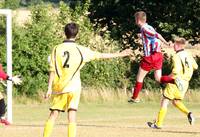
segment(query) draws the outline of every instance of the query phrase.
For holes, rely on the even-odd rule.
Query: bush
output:
[[[5,8],[15,9],[20,7],[20,1],[22,0],[5,0],[5,6],[4,4]]]
[[[24,28],[18,27],[16,26],[14,30],[13,51],[14,69],[16,73],[20,73],[23,77],[23,85],[18,89],[18,93],[32,96],[33,95],[37,93],[37,91],[41,90],[45,90],[47,86],[48,66],[47,58],[50,53],[51,48],[62,41],[60,37],[56,35],[57,31],[56,26],[55,28],[56,20],[56,19],[53,14],[49,12],[49,11],[53,10],[51,6],[41,5],[37,5],[32,8],[32,12],[31,19],[30,23],[27,23]]]
[[[104,37],[99,36],[100,30],[94,31],[93,26],[88,17],[87,18],[89,4],[87,3],[82,6],[78,5],[73,11],[68,5],[61,1],[59,10],[53,9],[51,5],[40,4],[32,7],[31,10],[31,20],[22,27],[14,23],[13,38],[13,65],[14,74],[21,74],[23,77],[23,85],[19,86],[16,90],[17,90],[16,95],[20,95],[35,96],[41,91],[45,91],[47,89],[48,67],[47,57],[51,53],[52,47],[62,42],[64,39],[63,29],[65,24],[73,21],[79,24],[80,30],[77,40],[79,44],[89,47],[94,50],[97,50],[101,52],[114,52],[121,49],[120,45],[117,42],[110,39],[110,32],[105,33]],[[121,59],[114,59],[112,60],[103,61],[98,61],[92,62],[85,66],[81,73],[81,77],[83,81],[83,84],[86,88],[87,86],[104,87],[113,87],[111,88],[123,87],[127,85],[126,74],[126,70],[128,65],[128,61]],[[4,55],[0,57],[3,59],[6,56]]]

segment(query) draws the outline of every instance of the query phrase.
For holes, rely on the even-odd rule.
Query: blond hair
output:
[[[179,47],[184,48],[185,48],[185,47],[187,43],[185,39],[185,38],[180,37],[176,37],[175,39],[174,37],[174,41],[177,45],[178,44]]]
[[[147,16],[145,12],[143,11],[139,11],[134,14],[136,20],[137,19],[138,19],[142,21],[142,22],[146,22],[147,18]]]
[[[176,37],[174,40],[176,44],[177,43],[182,45],[186,45],[186,41],[185,38],[180,37]]]

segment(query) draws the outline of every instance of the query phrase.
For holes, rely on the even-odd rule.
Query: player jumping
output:
[[[75,137],[76,131],[76,111],[77,111],[80,98],[81,89],[80,70],[84,65],[87,62],[97,59],[105,59],[119,57],[123,57],[127,56],[132,53],[130,50],[126,50],[119,53],[112,53],[114,54],[107,53],[103,53],[95,52],[85,47],[79,45],[75,43],[75,39],[78,32],[78,25],[74,23],[70,23],[65,26],[65,33],[67,40],[63,43],[54,47],[51,55],[50,68],[50,73],[49,77],[48,90],[44,98],[48,99],[52,94],[52,100],[50,110],[50,115],[45,125],[43,137],[50,137],[50,136],[54,123],[60,112],[67,110],[68,114],[68,137]]]
[[[0,123],[4,124],[5,125],[10,125],[9,121],[7,121],[7,119],[5,117],[6,110],[6,106],[4,98],[2,93],[0,91]],[[21,80],[18,75],[11,77],[6,74],[3,70],[1,63],[0,66],[0,81],[5,80],[9,80],[13,82],[14,84],[19,85],[20,85],[22,81]]]
[[[167,84],[166,88],[165,88],[163,93],[163,97],[161,101],[161,106],[157,119],[155,123],[149,122],[147,123],[149,127],[157,129],[159,129],[161,128],[166,114],[169,101],[172,101],[172,104],[182,112],[187,115],[188,119],[188,120],[191,125],[194,124],[194,118],[191,111],[188,110],[182,102],[183,99],[188,88],[189,82],[192,76],[194,70],[198,68],[198,66],[194,59],[189,53],[184,50],[185,43],[186,43],[184,38],[177,38],[175,41],[174,45],[174,49],[176,52],[172,59],[173,67],[172,74],[170,75],[174,78],[178,77],[181,78],[183,85],[183,89],[184,90],[180,91],[175,84]]]
[[[181,88],[182,88],[178,78],[177,79],[176,81],[172,78],[169,76],[162,76],[163,54],[162,56],[161,49],[161,40],[165,45],[169,45],[169,44],[160,34],[156,32],[154,28],[146,23],[147,21],[147,17],[145,12],[141,11],[135,13],[135,20],[136,24],[140,27],[141,31],[141,35],[143,43],[144,56],[140,63],[140,65],[136,80],[136,83],[133,89],[132,88],[133,94],[131,98],[128,102],[133,103],[131,102],[136,103],[140,101],[138,97],[139,93],[142,89],[143,83],[143,81],[145,77],[149,72],[149,71],[154,70],[154,74],[156,81],[160,82],[161,83],[177,83],[178,87]]]

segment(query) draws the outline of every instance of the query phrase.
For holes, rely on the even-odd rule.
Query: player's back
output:
[[[52,53],[51,60],[51,68],[52,66],[55,70],[55,76],[53,84],[53,90],[56,92],[72,92],[70,91],[63,91],[65,87],[68,87],[68,90],[72,90],[72,86],[76,86],[75,83],[78,86],[80,86],[80,70],[82,66],[83,62],[83,56],[80,50],[76,44],[77,43],[71,42],[64,42],[64,43],[59,45],[54,48]]]
[[[177,61],[176,60],[177,66],[178,64],[181,69],[180,70],[180,74],[182,78],[183,79],[187,81],[189,81],[191,78],[193,74],[193,71],[198,68],[198,66],[195,60],[194,59],[191,54],[184,50],[179,52],[175,55],[174,59],[175,58]]]
[[[161,52],[161,43],[159,39],[157,37],[157,33],[154,28],[146,23],[145,25],[141,27],[142,41],[143,41],[144,53],[145,56],[150,56],[152,53],[157,52]]]

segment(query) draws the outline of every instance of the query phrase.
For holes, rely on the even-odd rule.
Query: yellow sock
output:
[[[50,137],[50,135],[52,131],[54,123],[53,121],[49,120],[48,120],[45,125],[43,137]]]
[[[177,101],[179,102],[176,102],[175,106],[182,112],[186,114],[187,116],[189,112],[190,112],[181,101]]]
[[[69,123],[68,128],[68,137],[75,137],[76,135],[76,123]]]
[[[158,127],[162,127],[163,122],[167,111],[167,108],[161,108],[158,114],[158,115],[157,119],[156,124]]]

